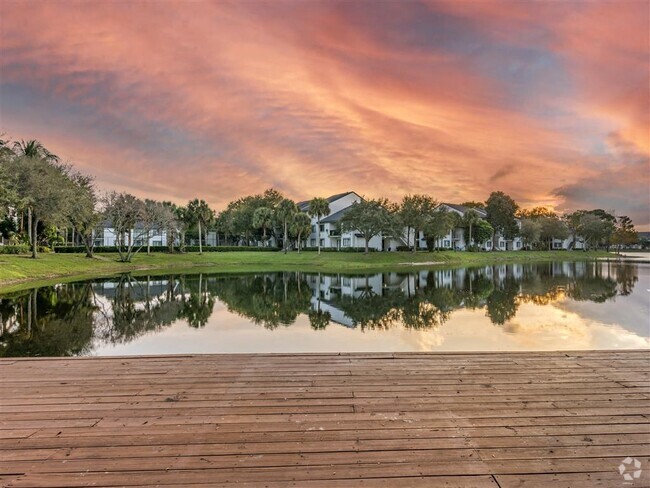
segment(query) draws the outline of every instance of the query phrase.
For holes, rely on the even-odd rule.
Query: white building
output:
[[[457,250],[465,250],[469,244],[465,239],[465,228],[457,227],[452,230],[445,236],[436,240],[435,247]],[[469,210],[474,210],[482,219],[487,219],[487,213],[484,209],[478,208],[472,208],[461,205],[446,203],[442,203],[438,208],[444,211],[453,212],[457,214],[462,218]],[[496,246],[496,250],[521,250],[523,245],[520,236],[513,239],[507,239],[499,234],[495,240]],[[492,250],[493,240],[489,240],[481,245],[481,250]],[[424,238],[424,234],[420,231],[419,240],[419,247],[427,248],[426,243]],[[517,218],[517,225],[520,226],[521,222]]]
[[[361,249],[365,247],[365,241],[361,234],[353,232],[340,233],[339,228],[340,221],[354,203],[361,202],[363,197],[352,191],[329,196],[326,200],[329,202],[330,212],[328,215],[321,218],[319,228],[318,219],[313,216],[311,220],[312,224],[312,232],[304,241],[305,246],[311,248],[317,248],[319,239],[321,248],[328,249],[334,249],[357,248]],[[376,236],[369,240],[369,248],[378,251],[390,249],[391,240],[382,238],[381,236]],[[309,206],[309,201],[304,201],[297,204],[301,212],[308,212]]]
[[[148,236],[141,224],[136,224],[135,228],[130,230],[127,236],[125,233],[123,242],[133,242],[135,246],[147,246],[147,238],[151,247],[156,247],[167,246],[167,231],[163,229],[154,229],[150,231]],[[111,247],[116,246],[117,237],[117,233],[109,221],[105,221],[94,233],[94,238],[95,246],[102,246]]]
[[[339,228],[340,221],[354,203],[362,201],[362,197],[355,192],[351,191],[330,196],[326,199],[329,203],[330,211],[328,215],[321,218],[319,229],[317,219],[312,216],[312,233],[304,240],[304,246],[310,248],[317,248],[319,239],[321,248],[328,249],[364,248],[365,242],[361,235],[354,232],[340,233]],[[435,241],[435,247],[453,250],[465,250],[468,244],[465,240],[465,228],[457,227],[444,236]],[[399,239],[380,236],[373,237],[369,242],[369,248],[378,251],[393,251],[402,246],[412,246],[414,237],[410,237],[407,242],[405,231],[403,237]],[[521,238],[507,239],[497,234],[496,245],[498,250],[521,250],[523,246]],[[454,212],[462,217],[470,208],[465,206],[447,203],[439,205],[440,210]],[[424,234],[421,230],[418,236],[418,248],[426,249],[427,245]],[[309,201],[298,202],[299,209],[304,212],[308,212],[309,206]],[[482,250],[492,250],[492,240],[482,243]],[[481,218],[487,218],[487,213],[484,209],[474,208]],[[516,221],[520,226],[520,220]]]

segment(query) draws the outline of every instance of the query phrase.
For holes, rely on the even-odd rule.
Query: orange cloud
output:
[[[181,201],[201,195],[219,208],[232,198],[273,186],[298,199],[350,189],[366,194],[398,198],[406,192],[427,192],[442,200],[484,199],[494,188],[509,192],[524,205],[567,206],[567,194],[556,189],[592,181],[622,165],[631,173],[647,178],[647,166],[619,158],[631,154],[648,156],[648,42],[648,28],[636,4],[584,3],[537,4],[478,2],[469,9],[463,2],[385,4],[370,11],[360,3],[229,2],[180,4],[52,2],[34,4],[8,1],[0,5],[2,130],[18,138],[38,137],[52,150],[97,176],[99,183],[147,196]],[[618,137],[633,149],[622,151],[610,141]],[[650,221],[637,212],[640,224]]]

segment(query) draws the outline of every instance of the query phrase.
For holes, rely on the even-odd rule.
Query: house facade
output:
[[[450,231],[447,235],[440,238],[435,241],[435,247],[452,250],[466,250],[470,243],[466,242],[465,235],[465,228],[461,227],[456,227]],[[519,236],[512,239],[507,239],[498,233],[494,242],[496,246],[496,250],[505,251],[515,251],[522,250],[523,246],[522,240]],[[442,211],[453,212],[462,217],[470,210],[474,210],[482,219],[487,219],[487,213],[484,209],[467,207],[462,205],[447,203],[443,203],[437,208]],[[487,251],[492,251],[493,240],[489,240],[481,244],[480,249]],[[420,231],[418,244],[420,248],[427,248],[427,245],[424,234]],[[521,227],[521,222],[517,218],[517,225]]]
[[[362,197],[355,192],[351,191],[330,196],[325,199],[329,202],[330,213],[320,219],[320,225],[316,217],[311,217],[312,232],[303,242],[304,247],[317,248],[319,242],[322,249],[340,249],[365,248],[365,241],[361,234],[354,232],[340,233],[339,224],[341,220],[354,203],[362,202]],[[389,242],[380,236],[376,236],[369,240],[369,248],[377,251],[388,250]],[[297,204],[300,211],[309,212],[309,201],[304,201]]]
[[[351,191],[330,196],[326,199],[329,203],[330,213],[326,216],[322,217],[319,224],[316,218],[311,219],[312,233],[303,241],[303,245],[308,248],[317,248],[319,240],[321,248],[330,249],[363,248],[366,243],[360,234],[354,232],[340,233],[339,228],[340,221],[353,204],[361,201],[362,197],[355,192]],[[376,236],[369,241],[369,248],[378,251],[393,251],[404,246],[413,246],[414,235],[410,235],[407,240],[406,229],[400,238]],[[465,250],[469,244],[465,240],[465,229],[460,226],[451,230],[447,235],[435,240],[435,247],[452,250]],[[498,234],[495,240],[496,250],[520,250],[524,247],[521,238],[508,239]],[[463,217],[470,208],[465,206],[447,203],[439,205],[439,210],[453,212]],[[424,233],[420,230],[417,239],[418,249],[428,249]],[[308,212],[309,201],[298,202],[298,208],[304,212]],[[492,249],[493,242],[489,240],[481,245],[481,249],[488,251]],[[487,218],[487,212],[482,209],[472,209],[478,213],[480,217]],[[518,219],[518,225],[522,225]]]
[[[127,236],[125,233],[123,242],[133,242],[135,246],[147,246],[147,242],[152,247],[160,247],[167,246],[167,231],[163,229],[154,229],[150,231],[148,237],[142,225],[136,224],[135,228],[130,230]],[[118,234],[112,226],[110,222],[106,221],[94,231],[94,242],[95,246],[101,246],[112,247],[117,245]]]

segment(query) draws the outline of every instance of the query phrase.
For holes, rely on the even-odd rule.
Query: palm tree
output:
[[[317,233],[316,231],[318,246],[318,253],[321,254],[320,224],[321,218],[329,214],[330,212],[329,202],[325,199],[316,197],[309,202],[309,206],[308,211],[309,215],[317,219]]]
[[[478,223],[481,219],[480,215],[474,209],[470,209],[465,212],[463,218],[463,222],[469,229],[469,234],[468,245],[472,245],[472,228],[474,224]]]
[[[296,235],[297,239],[298,247],[298,253],[300,253],[301,247],[301,240],[303,235],[308,235],[311,229],[311,219],[308,214],[303,212],[299,212],[294,215],[292,222],[292,233]]]
[[[263,231],[263,238],[264,246],[266,246],[267,236],[267,229],[272,226],[273,218],[273,210],[268,207],[260,207],[255,210],[253,217],[253,226],[257,229],[261,228]]]
[[[13,152],[16,156],[45,161],[49,163],[59,163],[59,157],[47,150],[40,141],[33,139],[27,141],[21,140],[13,143]],[[32,221],[32,216],[33,210],[31,205],[27,204],[26,208],[28,216],[28,235],[30,244],[34,245],[37,237],[34,235]],[[3,150],[8,148],[9,141],[2,141]]]
[[[283,251],[286,255],[287,252],[289,223],[292,221],[293,217],[298,211],[297,205],[291,200],[287,199],[283,199],[278,205],[276,209],[276,217],[279,222],[282,223],[284,231],[283,246]]]
[[[187,212],[191,222],[198,225],[199,243],[199,254],[202,254],[202,229],[205,225],[207,231],[207,226],[214,218],[214,211],[210,209],[208,205],[204,200],[194,199],[187,204]]]
[[[33,158],[42,159],[49,162],[59,162],[59,157],[49,151],[37,140],[33,139],[33,140],[24,141],[24,140],[14,142],[13,146],[15,155]]]

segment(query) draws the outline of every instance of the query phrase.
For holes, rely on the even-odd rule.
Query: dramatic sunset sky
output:
[[[360,194],[398,199],[405,193],[427,193],[443,201],[484,200],[493,189],[508,192],[523,206],[546,205],[559,210],[600,207],[631,216],[641,230],[650,228],[649,194],[650,178],[650,0],[525,2],[477,1],[259,1],[99,1],[0,1],[0,131],[14,139],[37,138],[53,152],[95,176],[100,187],[128,191],[140,196],[183,202],[192,197],[204,198],[219,209],[232,198],[274,187],[297,200],[355,189]]]

